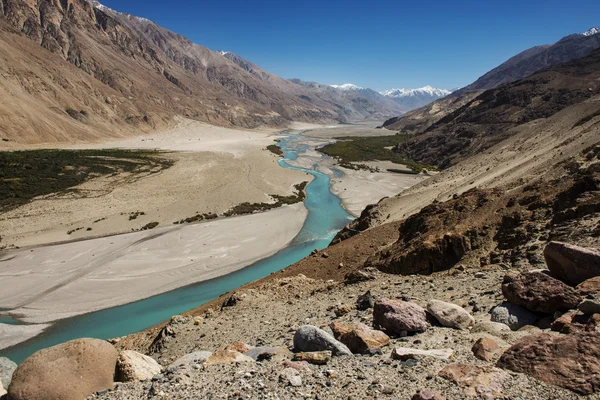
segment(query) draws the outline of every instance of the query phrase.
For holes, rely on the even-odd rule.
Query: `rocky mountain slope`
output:
[[[248,127],[285,125],[292,120],[312,122],[329,122],[369,118],[382,118],[402,112],[395,106],[380,111],[379,106],[358,95],[351,99],[329,98],[323,101],[311,90],[284,80],[255,67],[249,70],[245,64],[196,44],[147,20],[112,10],[97,3],[83,0],[3,0],[0,9],[0,72],[3,76],[0,109],[3,145],[84,140],[127,134],[136,131],[157,129],[170,123],[175,114],[219,125],[237,125]]]

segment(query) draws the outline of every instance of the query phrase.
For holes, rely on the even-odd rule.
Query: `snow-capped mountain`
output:
[[[350,83],[345,83],[347,84],[337,85],[328,85],[339,90],[348,91],[357,91],[365,89],[363,88],[358,86]]]
[[[410,110],[422,107],[438,99],[446,96],[450,94],[450,90],[435,88],[428,85],[422,88],[413,89],[397,88],[388,90],[381,92],[381,95],[391,98],[404,107]]]
[[[594,27],[583,33],[581,34],[584,36],[592,36],[600,33],[600,27]]]

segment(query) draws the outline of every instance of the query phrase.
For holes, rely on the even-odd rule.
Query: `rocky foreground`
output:
[[[0,362],[0,376],[10,399],[76,399],[205,398],[370,398],[459,399],[467,398],[551,399],[600,398],[600,251],[552,241],[543,251],[547,269],[507,271],[498,264],[473,269],[462,265],[427,277],[416,275],[387,275],[371,268],[348,273],[343,282],[317,280],[301,275],[279,278],[233,293],[218,307],[209,308],[195,316],[175,316],[156,335],[149,330],[145,337],[114,339],[108,342],[84,338],[37,352],[17,368],[5,359]],[[328,253],[315,253],[312,258],[330,258]]]

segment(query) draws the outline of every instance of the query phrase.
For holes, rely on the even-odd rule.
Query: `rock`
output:
[[[566,335],[561,335],[542,333],[524,337],[507,350],[498,361],[498,366],[515,372],[524,373],[549,384],[566,388],[580,394],[588,395],[600,391],[600,339],[600,335],[596,332],[576,332]]]
[[[491,312],[491,321],[502,323],[508,326],[511,330],[515,331],[526,325],[534,325],[538,319],[538,316],[530,311],[524,308],[514,304],[505,302],[493,308]]]
[[[577,308],[583,313],[586,314],[593,314],[600,313],[600,300],[594,299],[585,299],[579,304]]]
[[[0,398],[5,395],[7,394],[7,392],[4,388],[1,381],[0,382]]]
[[[552,331],[561,332],[573,322],[573,320],[577,314],[577,310],[572,310],[565,313],[559,317],[554,320],[551,325],[551,329]]]
[[[424,350],[409,348],[401,347],[397,347],[393,349],[391,356],[393,359],[405,361],[411,359],[418,359],[427,357],[431,357],[444,360],[450,360],[455,353],[455,351],[451,349],[444,349]]]
[[[474,323],[474,318],[465,310],[461,307],[454,304],[432,299],[427,306],[427,311],[443,326],[458,329],[465,329]]]
[[[151,353],[159,353],[165,346],[168,341],[172,338],[176,336],[175,330],[171,324],[168,324],[162,328],[150,346],[148,351]]]
[[[472,333],[488,333],[488,334],[500,337],[509,332],[511,332],[511,328],[504,323],[488,321],[482,321],[475,323],[472,329]]]
[[[257,347],[251,349],[244,354],[256,361],[270,360],[275,358],[278,359],[292,359],[293,355],[287,348],[279,347]]]
[[[199,351],[187,354],[176,360],[171,364],[167,367],[172,370],[182,366],[197,364],[200,364],[206,361],[212,354],[212,352],[206,351]]]
[[[367,273],[363,271],[357,270],[359,271],[353,271],[347,274],[346,274],[344,282],[346,284],[355,284],[361,282],[372,280],[373,280],[377,278],[372,274]]]
[[[78,339],[38,351],[29,357],[16,368],[8,392],[11,400],[51,399],[72,400],[81,400],[96,392],[114,387],[113,379],[118,355],[117,351],[112,345],[105,341],[96,339]]]
[[[350,306],[346,305],[342,305],[337,307],[334,309],[334,312],[337,317],[340,317],[345,315],[351,312],[352,308]]]
[[[218,350],[206,359],[204,363],[206,365],[230,364],[245,363],[247,362],[252,363],[256,362],[251,358],[239,352],[230,350]]]
[[[304,352],[296,353],[293,358],[293,361],[303,361],[307,362],[311,364],[319,365],[323,365],[327,364],[330,360],[332,355],[332,351],[319,351],[315,352]]]
[[[502,392],[505,382],[510,379],[510,375],[500,369],[489,366],[480,366],[458,363],[445,366],[438,375],[443,378],[455,383],[464,389],[465,396],[476,396],[482,398],[503,398]]]
[[[231,344],[226,347],[225,350],[227,350],[236,351],[241,353],[245,353],[251,349],[252,348],[245,343],[240,341]]]
[[[224,309],[222,308],[234,307],[241,299],[237,293],[234,293],[223,303],[221,308]]]
[[[382,300],[375,303],[373,314],[373,323],[376,328],[384,329],[387,334],[399,336],[406,332],[423,332],[427,330],[428,324],[425,310],[421,307],[414,303],[394,300]]]
[[[304,352],[323,351],[327,350],[332,351],[333,355],[337,356],[341,356],[345,355],[352,356],[352,353],[347,346],[337,340],[328,333],[316,327],[309,325],[303,325],[296,332],[293,339],[294,347],[296,351]]]
[[[572,309],[576,308],[580,301],[577,291],[560,281],[540,272],[528,272],[517,275],[506,275],[502,284],[502,292],[508,301],[521,306],[531,311],[552,314],[557,311],[563,312]]]
[[[374,301],[372,296],[370,290],[369,290],[362,295],[357,298],[356,306],[357,310],[362,311],[369,310],[367,309],[373,308],[374,305]]]
[[[494,340],[489,338],[484,337],[477,340],[473,346],[472,351],[475,357],[481,360],[486,361],[491,361],[493,360],[502,353],[502,351],[499,346]]]
[[[154,376],[160,374],[162,369],[160,365],[151,357],[129,350],[125,350],[120,353],[117,362],[116,379],[121,382],[139,381],[150,380]]]
[[[445,400],[445,397],[441,394],[440,393],[427,390],[428,391],[421,391],[415,394],[412,398],[412,400]]]
[[[565,243],[557,242],[550,242],[544,250],[544,257],[547,265],[553,276],[564,281],[577,285],[591,278],[600,276],[600,251],[593,249],[585,248]]]
[[[322,254],[321,252],[321,257],[324,258],[329,258],[329,254],[327,252],[323,252]]]
[[[591,278],[583,282],[576,287],[576,291],[577,290],[581,296],[584,296],[596,293],[600,293],[600,276]]]
[[[371,350],[381,348],[389,343],[390,338],[383,332],[374,330],[366,325],[360,323],[349,325],[343,324],[339,322],[334,322],[329,325],[333,332],[335,338],[347,346],[353,353],[364,354],[368,354]]]
[[[297,387],[302,386],[302,379],[299,373],[296,369],[290,368],[286,368],[280,373],[279,377],[280,381],[294,387]]]
[[[8,388],[10,384],[12,376],[14,372],[18,365],[9,359],[4,357],[0,357],[0,382],[5,387],[3,388]]]

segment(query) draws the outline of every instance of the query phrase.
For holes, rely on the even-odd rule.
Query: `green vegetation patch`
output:
[[[158,151],[109,149],[103,150],[49,150],[8,151],[0,152],[0,212],[17,207],[38,196],[65,192],[93,177],[105,175],[112,175],[124,172],[135,173],[156,173],[171,166],[173,162],[162,157]]]
[[[288,196],[271,195],[276,201],[273,203],[249,203],[247,202],[239,204],[223,214],[226,217],[237,215],[251,214],[255,212],[261,212],[280,207],[283,205],[289,205],[304,201],[306,196],[305,193],[305,188],[308,183],[306,181],[294,186],[296,190],[295,194]]]
[[[330,144],[318,149],[320,151],[339,160],[342,166],[355,162],[374,161],[388,161],[399,164],[404,164],[412,170],[418,173],[425,168],[431,169],[431,167],[408,159],[394,152],[390,149],[405,141],[408,137],[405,135],[390,135],[386,136],[358,137],[340,137],[337,142]]]

